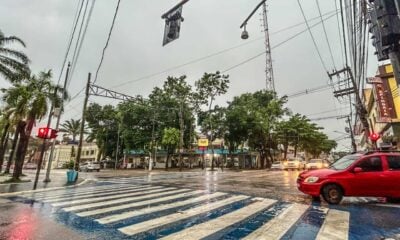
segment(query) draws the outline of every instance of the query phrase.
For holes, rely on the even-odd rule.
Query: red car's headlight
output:
[[[317,177],[310,176],[312,177],[308,177],[303,181],[306,183],[314,183],[318,181],[320,179]]]

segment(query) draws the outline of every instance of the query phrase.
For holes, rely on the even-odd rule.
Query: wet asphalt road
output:
[[[311,198],[299,192],[296,186],[297,171],[268,171],[254,170],[237,172],[233,171],[217,172],[206,171],[176,172],[157,171],[150,174],[135,170],[133,171],[103,171],[99,173],[85,173],[80,176],[90,179],[89,183],[74,189],[52,191],[34,194],[27,194],[11,197],[0,197],[0,239],[156,239],[168,236],[172,239],[190,239],[186,237],[209,239],[241,239],[246,237],[250,239],[344,239],[393,239],[400,240],[400,205],[380,204],[378,199],[370,198],[346,198],[341,205],[332,207],[323,202],[312,202]],[[262,228],[269,227],[267,232],[255,237]],[[60,172],[59,180],[62,181],[64,173]],[[205,202],[199,199],[208,197]],[[215,209],[211,207],[220,204]]]

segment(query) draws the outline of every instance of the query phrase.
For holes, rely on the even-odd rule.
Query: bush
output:
[[[64,163],[62,167],[62,168],[69,169],[73,169],[74,167],[74,161],[71,161]]]

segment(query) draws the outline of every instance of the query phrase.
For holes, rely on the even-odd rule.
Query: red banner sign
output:
[[[395,112],[393,100],[391,91],[386,80],[381,83],[374,83],[374,90],[379,113],[379,121],[384,122],[390,122],[392,118],[396,118],[396,112]]]

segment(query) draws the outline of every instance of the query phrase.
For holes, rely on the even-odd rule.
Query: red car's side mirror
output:
[[[354,173],[358,173],[363,172],[363,169],[359,167],[355,167],[353,170]]]

